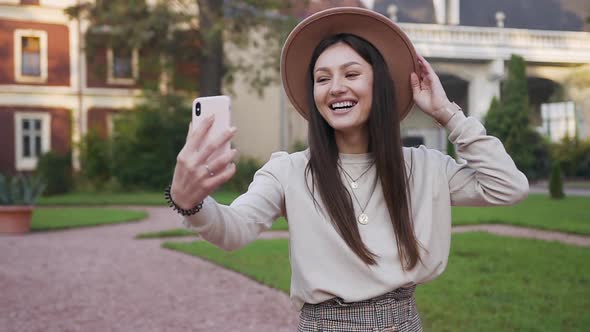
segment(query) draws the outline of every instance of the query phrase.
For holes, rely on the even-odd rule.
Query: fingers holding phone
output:
[[[192,119],[187,136],[187,141],[178,156],[173,179],[171,193],[176,204],[183,208],[189,208],[198,203],[218,187],[230,179],[235,173],[235,166],[232,162],[236,157],[237,151],[231,148],[231,139],[235,136],[236,128],[231,126],[230,106],[231,102],[228,96],[199,97],[193,101],[192,114]]]

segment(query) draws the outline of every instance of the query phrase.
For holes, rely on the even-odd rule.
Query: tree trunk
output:
[[[200,72],[199,83],[199,96],[221,95],[222,81],[224,72],[223,59],[223,1],[215,0],[198,0],[199,10],[199,17],[201,37],[201,55],[199,61],[199,68]]]

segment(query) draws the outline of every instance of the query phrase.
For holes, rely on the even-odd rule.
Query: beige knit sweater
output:
[[[370,196],[376,174],[374,166],[358,180],[359,187],[353,190],[362,206],[368,203],[365,212],[370,219],[367,225],[358,225],[361,237],[369,250],[378,255],[377,266],[367,266],[349,248],[322,211],[324,207],[319,196],[320,210],[316,208],[307,187],[304,172],[308,159],[308,151],[290,154],[278,152],[257,172],[247,192],[239,197],[229,206],[219,204],[209,197],[205,200],[203,209],[198,213],[185,219],[185,224],[199,232],[204,239],[226,250],[234,250],[256,239],[259,233],[269,228],[277,217],[285,216],[288,221],[291,269],[291,299],[299,310],[304,303],[318,303],[337,296],[348,302],[376,297],[401,286],[424,283],[440,275],[447,265],[451,235],[451,205],[485,206],[514,204],[526,197],[528,192],[528,180],[518,169],[497,138],[487,135],[482,124],[473,118],[466,118],[462,112],[453,117],[446,127],[450,130],[449,139],[457,145],[457,154],[465,163],[459,163],[438,151],[425,148],[404,148],[404,155],[409,174],[412,163],[410,187],[411,211],[417,239],[422,245],[421,256],[423,263],[410,271],[402,271],[393,230],[380,184]],[[372,163],[371,154],[340,154],[341,162],[345,170],[355,179]],[[362,212],[359,204],[353,199],[356,216]]]

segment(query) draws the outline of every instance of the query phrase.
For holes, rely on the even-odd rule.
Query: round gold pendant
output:
[[[364,213],[363,213],[359,215],[358,220],[360,224],[364,225],[368,224],[369,220],[368,216]]]
[[[351,182],[350,185],[352,189],[357,189],[358,187],[358,186],[357,182]]]

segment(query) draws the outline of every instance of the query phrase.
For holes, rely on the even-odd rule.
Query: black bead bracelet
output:
[[[171,189],[171,185],[168,185],[165,190],[164,193],[165,198],[171,208],[176,211],[180,214],[184,216],[188,216],[193,215],[197,213],[202,209],[203,205],[203,201],[199,202],[196,206],[190,209],[183,209],[176,205],[177,204],[173,201],[170,193]]]

